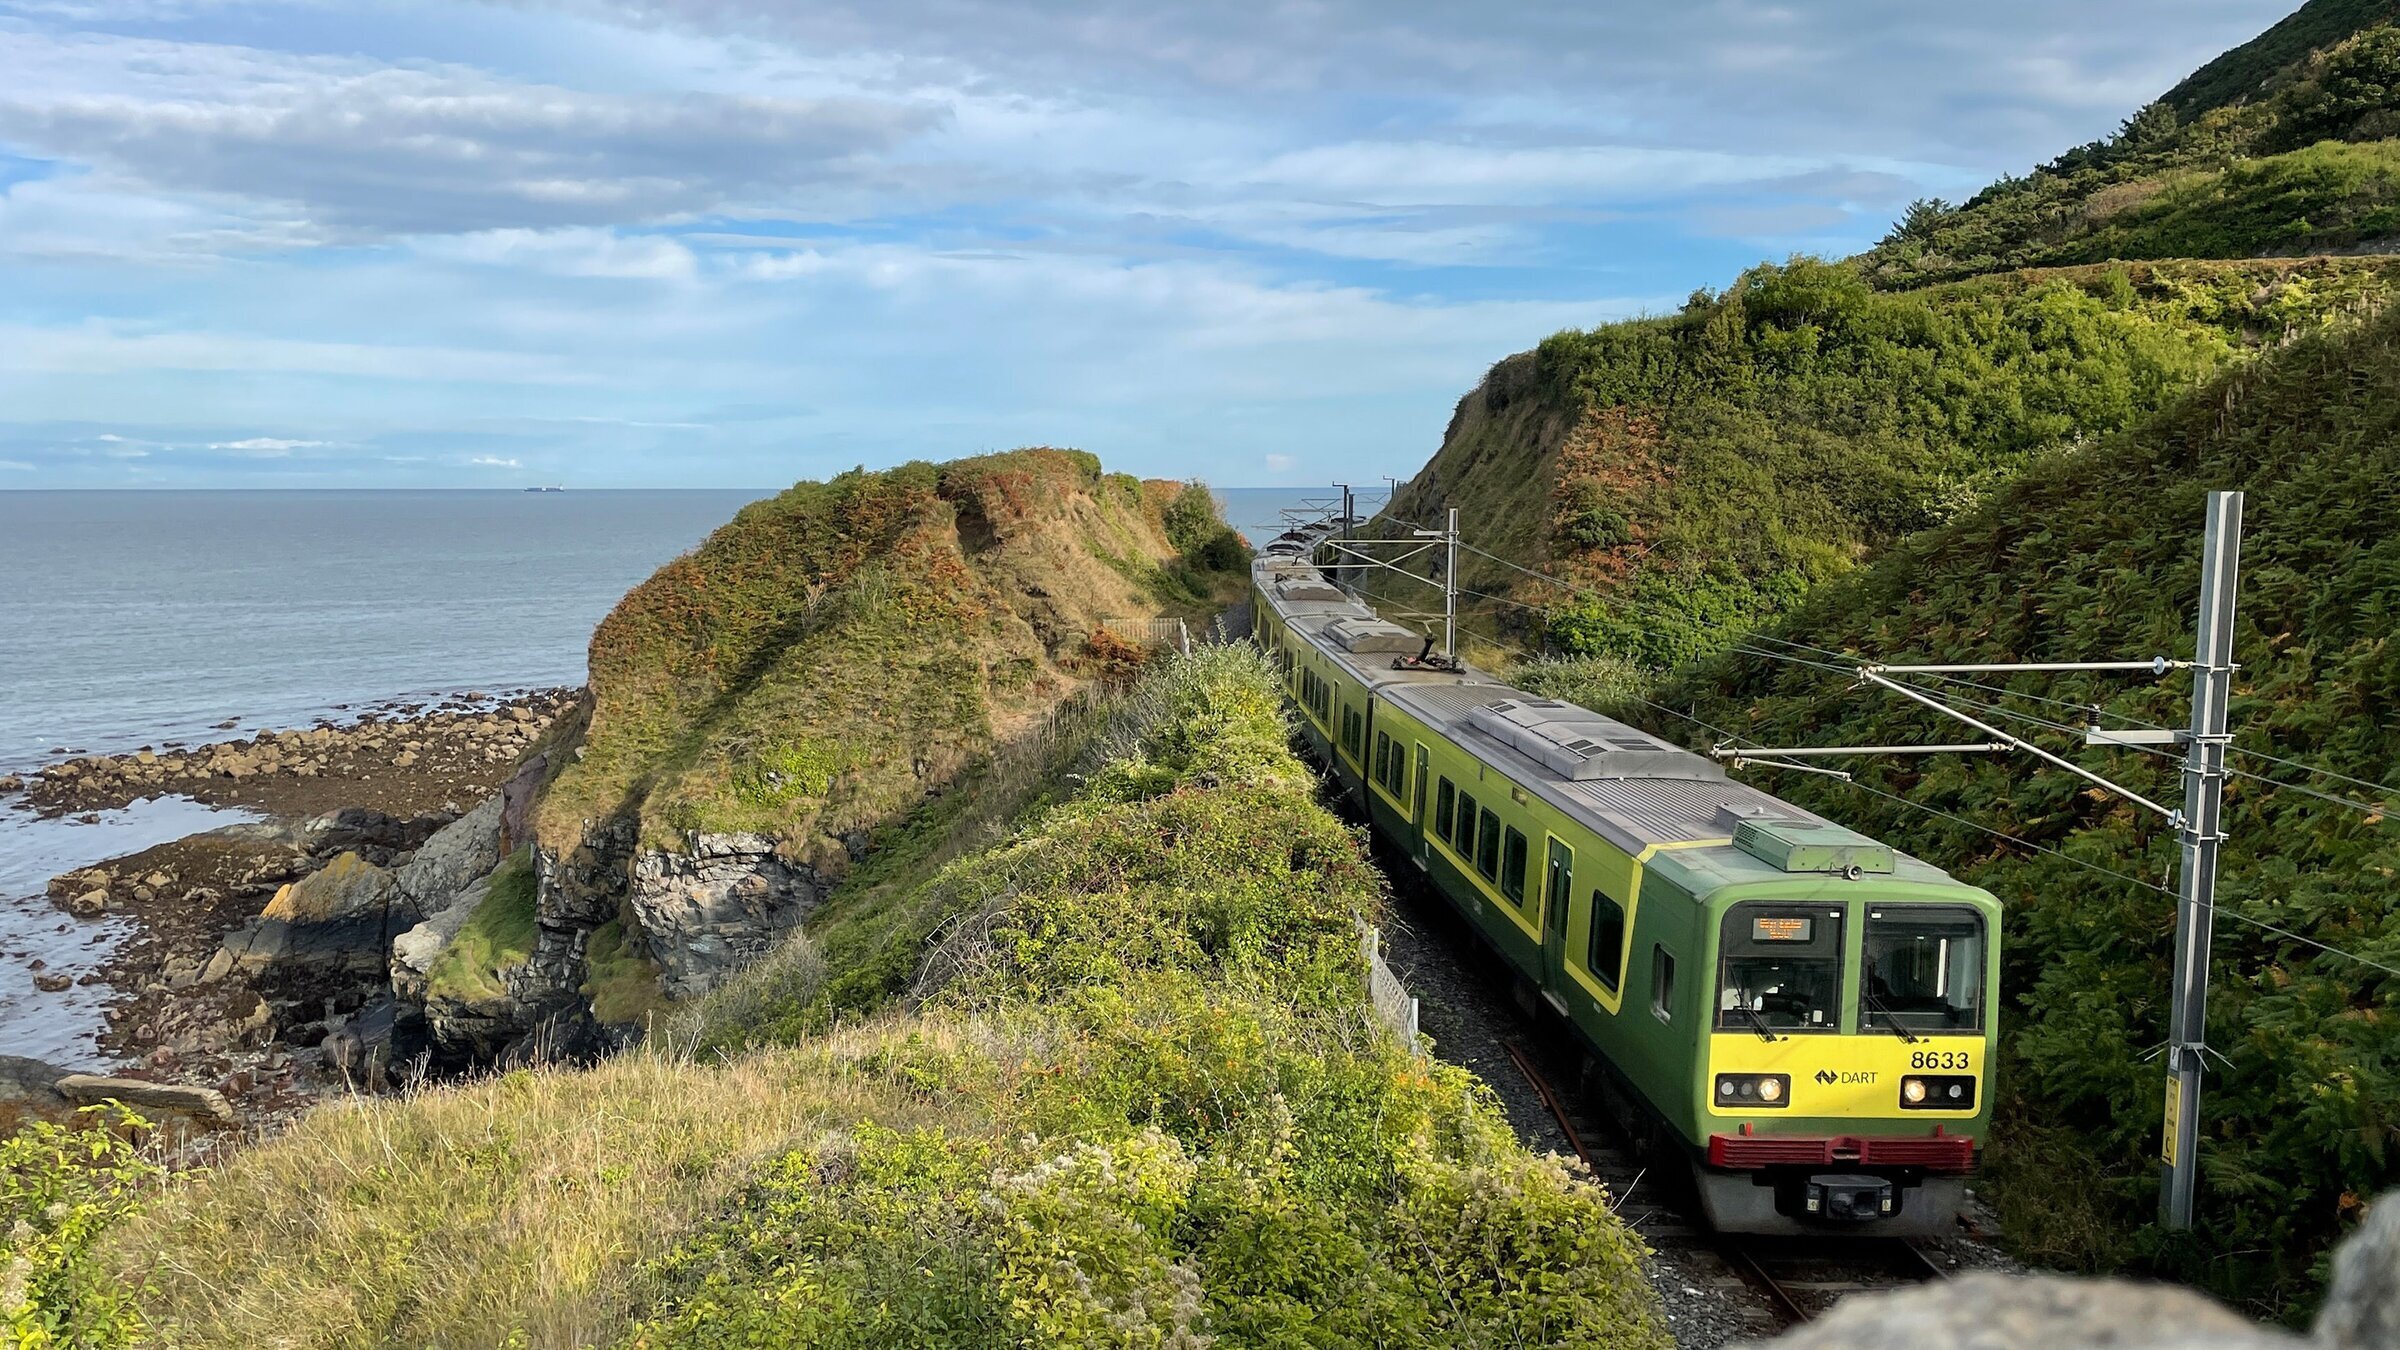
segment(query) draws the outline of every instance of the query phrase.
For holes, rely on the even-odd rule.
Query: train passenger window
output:
[[[1485,809],[1480,812],[1475,860],[1477,870],[1488,880],[1496,880],[1499,872],[1501,833],[1500,823],[1494,811]]]
[[[1512,826],[1505,829],[1505,839],[1499,877],[1502,892],[1509,900],[1520,903],[1524,900],[1527,864],[1527,841],[1524,835]]]
[[[1672,1021],[1675,995],[1675,959],[1663,946],[1654,944],[1652,982],[1652,1008],[1654,1015],[1663,1021]]]
[[[1829,904],[1778,904],[1761,902],[1735,905],[1725,913],[1720,939],[1721,963],[1715,1027],[1721,1031],[1752,1031],[1764,1034],[1789,1031],[1838,1032],[1843,961],[1843,908]]]
[[[1447,842],[1452,836],[1456,794],[1453,784],[1445,777],[1438,780],[1434,825],[1435,834]]]
[[[1624,907],[1611,897],[1596,888],[1592,893],[1592,913],[1587,963],[1589,970],[1604,988],[1613,993],[1618,990],[1626,936]]]
[[[1471,864],[1474,851],[1477,811],[1477,804],[1471,795],[1462,791],[1459,795],[1459,803],[1452,843],[1461,856]]]
[[[1975,911],[1963,908],[1885,905],[1868,909],[1858,1026],[1862,1032],[1888,1032],[1898,1025],[1914,1032],[1970,1032],[1982,1030],[1984,956],[1983,919]]]

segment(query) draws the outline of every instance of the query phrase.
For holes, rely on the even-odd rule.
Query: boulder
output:
[[[72,977],[62,974],[45,973],[36,975],[33,982],[37,990],[52,993],[65,991],[72,985]]]
[[[88,919],[100,917],[107,912],[109,896],[105,889],[93,889],[71,897],[65,903],[66,911],[74,917]]]
[[[135,1108],[170,1113],[223,1124],[233,1124],[235,1117],[229,1100],[216,1089],[87,1074],[68,1074],[56,1080],[56,1091],[77,1105],[91,1105],[113,1100]]]
[[[2373,1350],[2400,1345],[2400,1191],[2387,1192],[2370,1209],[2360,1229],[2336,1253],[2328,1294],[2315,1326],[2315,1339],[2329,1350]]]
[[[395,875],[397,888],[409,907],[412,919],[420,921],[449,909],[471,883],[491,872],[501,860],[502,797],[496,794],[430,835]]]
[[[1766,1343],[1776,1350],[2019,1350],[2020,1346],[2054,1350],[2106,1346],[2114,1350],[2294,1350],[2305,1341],[2252,1323],[2191,1289],[2118,1280],[2084,1280],[2050,1276],[2016,1277],[1979,1273],[1901,1291],[1848,1297],[1815,1321]]]
[[[303,847],[311,854],[321,856],[343,852],[357,852],[371,856],[384,855],[418,848],[444,821],[427,818],[403,821],[382,812],[358,807],[347,807],[309,822],[303,832]]]
[[[346,852],[306,878],[282,885],[261,914],[248,921],[225,940],[226,969],[255,975],[277,967],[316,967],[319,973],[381,974],[394,928],[396,883],[391,872],[371,864],[355,852]],[[220,978],[218,963],[212,960],[204,979]]]
[[[0,1102],[42,1110],[54,1110],[67,1105],[67,1100],[57,1087],[58,1082],[69,1075],[69,1070],[37,1060],[15,1056],[0,1055]]]
[[[1911,1289],[1846,1298],[1818,1320],[1762,1344],[1777,1350],[2096,1350],[2383,1350],[2400,1345],[2400,1190],[2375,1203],[2361,1228],[2336,1253],[2330,1287],[2310,1339],[2250,1321],[2189,1288],[2106,1279],[1974,1274]]]

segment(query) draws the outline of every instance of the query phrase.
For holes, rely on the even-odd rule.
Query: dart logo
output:
[[[1815,1080],[1821,1084],[1830,1086],[1837,1082],[1837,1075],[1829,1069],[1820,1069],[1814,1076]]]

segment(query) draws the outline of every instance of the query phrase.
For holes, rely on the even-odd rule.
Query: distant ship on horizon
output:
[[[529,493],[553,493],[565,491],[563,485],[548,485],[546,486],[529,486],[522,490]]]

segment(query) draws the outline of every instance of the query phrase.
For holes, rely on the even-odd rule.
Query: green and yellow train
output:
[[[1688,1161],[1705,1211],[1720,1232],[1915,1235],[1952,1233],[1988,1122],[2000,908],[1990,893],[1728,777],[1716,762],[1574,705],[1534,697],[1469,668],[1426,668],[1421,637],[1377,617],[1325,580],[1305,534],[1271,543],[1254,564],[1254,638],[1283,672],[1305,735],[1390,846],[1405,853],[1590,1051],[1617,1114]]]

